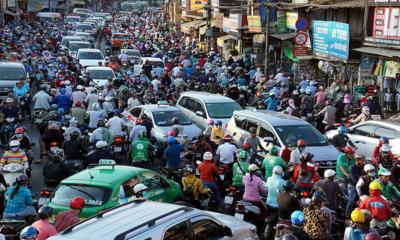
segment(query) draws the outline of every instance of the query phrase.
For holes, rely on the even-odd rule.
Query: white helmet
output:
[[[278,165],[279,166],[275,166],[273,169],[273,174],[279,175],[283,175],[283,171],[282,167]]]
[[[305,92],[307,95],[311,94],[311,89],[307,88],[306,88]]]
[[[324,171],[324,177],[327,178],[332,177],[336,175],[336,172],[335,171],[331,169],[328,169]]]
[[[390,152],[390,148],[387,144],[385,144],[383,145],[382,146],[380,149],[380,152]]]
[[[141,183],[139,183],[135,185],[133,189],[135,193],[135,194],[139,192],[147,190],[148,188],[147,186]]]
[[[13,140],[9,143],[10,147],[19,147],[20,146],[20,142],[17,140]]]
[[[107,146],[107,142],[103,141],[98,141],[96,144],[96,148],[103,148],[103,147]]]
[[[248,168],[249,171],[252,172],[257,171],[259,169],[257,165],[255,164],[250,164]]]
[[[375,167],[371,164],[366,164],[364,167],[364,172],[369,172],[367,171],[375,170]]]
[[[92,104],[92,109],[96,111],[100,108],[100,107],[99,103],[96,102]]]
[[[212,160],[213,156],[214,155],[210,152],[208,151],[203,154],[203,159],[206,160]]]

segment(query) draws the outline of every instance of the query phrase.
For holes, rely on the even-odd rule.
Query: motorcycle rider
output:
[[[216,205],[218,209],[221,207],[221,199],[219,189],[215,181],[215,178],[219,178],[219,174],[220,174],[218,170],[213,162],[213,154],[208,151],[203,154],[202,160],[203,159],[202,163],[198,166],[198,170],[200,174],[200,179],[205,187],[209,188],[212,190],[214,199],[215,199]]]
[[[249,164],[247,161],[248,157],[248,153],[244,150],[240,150],[239,154],[238,155],[238,161],[233,164],[232,171],[233,175],[232,180],[232,184],[234,187],[238,187],[242,188],[244,187],[243,182],[243,178],[248,171],[249,165]]]
[[[364,174],[364,167],[365,157],[363,154],[357,153],[354,156],[356,160],[354,165],[350,166],[350,175],[349,182],[347,187],[348,193],[348,199],[346,209],[346,216],[350,216],[353,206],[355,200],[357,196],[357,192],[356,187],[357,183],[359,180]]]
[[[265,100],[265,104],[267,108],[267,110],[272,111],[277,111],[277,108],[279,104],[279,99],[275,96],[275,92],[271,90],[269,93],[269,97]]]
[[[378,166],[381,167],[388,168],[386,169],[391,169],[393,165],[393,162],[396,161],[395,158],[392,158],[393,154],[391,153],[390,148],[388,145],[385,144],[380,148],[379,153],[376,157]]]
[[[168,170],[173,170],[177,169],[181,166],[182,162],[181,156],[181,152],[185,151],[185,150],[184,146],[176,141],[175,137],[171,136],[170,135],[167,139],[168,146],[164,149],[164,160],[163,165],[165,165]]]
[[[90,110],[88,108],[88,112],[89,124],[88,126],[89,130],[95,130],[99,121],[104,119],[106,117],[104,112],[101,110],[100,105],[100,104],[96,102],[94,103],[93,103]]]
[[[60,182],[64,179],[68,177],[73,173],[64,163],[64,152],[63,150],[58,148],[51,154],[50,159],[43,167],[43,174],[44,182],[46,186],[52,188],[56,188]]]
[[[363,106],[362,109],[362,110],[361,114],[357,117],[354,119],[349,121],[353,124],[356,124],[362,122],[366,122],[364,121],[370,120],[371,116],[369,109],[367,106]]]
[[[345,147],[343,150],[344,153],[340,154],[338,157],[336,165],[336,171],[338,180],[346,184],[348,183],[350,175],[350,166],[355,164],[355,160],[354,155],[355,152],[353,148],[349,147]]]
[[[214,120],[210,119],[208,120],[207,121],[208,126],[206,128],[203,132],[204,135],[207,136],[211,136],[213,125],[214,127]]]
[[[28,218],[30,222],[35,215],[36,217],[36,211],[34,207],[34,203],[32,199],[32,194],[28,187],[28,183],[29,179],[27,175],[23,174],[16,178],[16,184],[8,188],[6,194],[7,202],[4,210],[3,219],[21,219]]]
[[[364,215],[360,209],[356,209],[351,212],[351,218],[353,225],[350,226],[345,229],[344,237],[343,240],[361,240],[365,239],[365,235],[369,232],[369,228],[370,227],[365,224],[365,220],[366,220]]]
[[[278,205],[278,214],[280,219],[288,219],[290,218],[292,213],[296,211],[301,210],[301,206],[299,201],[297,200],[296,195],[293,191],[295,185],[292,181],[286,180],[283,186],[283,191],[278,193],[278,199],[277,197]]]
[[[98,141],[105,141],[109,147],[110,144],[111,146],[112,140],[112,135],[111,131],[107,128],[106,129],[104,120],[99,120],[97,124],[97,126],[98,128],[92,132],[92,134],[89,139],[89,142],[95,145]]]
[[[56,227],[57,232],[60,232],[66,229],[71,226],[80,222],[79,215],[83,208],[85,204],[85,200],[83,197],[77,196],[73,198],[72,198],[69,205],[70,206],[70,210],[66,210],[58,213],[58,214],[55,219],[54,224],[55,229]]]
[[[357,193],[362,201],[365,196],[369,195],[369,185],[377,176],[375,167],[371,164],[366,164],[363,169],[365,174],[358,179],[356,186]]]
[[[199,137],[198,135],[198,140],[194,143],[193,148],[193,156],[195,161],[197,160],[201,160],[202,157],[205,152],[210,151],[208,152],[213,152],[213,150],[211,146],[207,143],[206,138],[204,135],[200,135]]]
[[[302,97],[300,108],[301,106],[301,116],[306,117],[309,119],[308,114],[312,114],[313,107],[314,105],[314,100],[312,95],[311,97],[311,90],[308,88],[307,87],[305,91],[306,95]]]
[[[29,165],[27,156],[24,151],[23,152],[20,148],[20,142],[17,140],[12,140],[9,145],[10,149],[4,152],[1,158],[0,163],[0,169],[7,165],[8,164],[21,164],[24,168],[26,171],[29,167]]]
[[[266,199],[267,210],[269,214],[269,216],[278,216],[278,194],[283,191],[285,182],[282,178],[283,174],[284,174],[283,170],[281,166],[278,165],[274,167],[272,172],[272,176],[267,178],[266,184],[268,193],[267,194],[267,201]],[[269,239],[273,236],[272,235],[273,231],[266,231],[266,238]],[[278,218],[275,218],[277,219],[269,224],[271,224],[275,225]],[[273,219],[272,217],[271,220]]]
[[[369,184],[369,196],[364,199],[360,204],[360,209],[366,209],[370,211],[373,219],[371,222],[371,226],[373,222],[380,224],[378,223],[383,223],[387,220],[392,216],[392,214],[390,206],[386,200],[381,196],[382,192],[382,186],[378,181],[374,181]]]
[[[210,137],[212,141],[213,141],[217,144],[219,144],[219,142],[224,136],[224,130],[222,128],[222,121],[218,120],[215,123],[214,127],[212,129],[211,133],[211,137]]]
[[[279,155],[279,150],[276,146],[272,146],[269,152],[270,152],[270,155],[266,157],[263,161],[261,169],[265,169],[265,175],[264,179],[266,180],[273,175],[273,168],[274,170],[275,166],[279,166],[284,170],[286,170],[288,167],[286,163]]]
[[[86,167],[91,164],[98,164],[100,159],[112,159],[112,158],[111,154],[107,151],[106,146],[107,148],[107,142],[103,141],[97,141],[95,145],[96,147],[97,148],[89,152],[86,156],[86,161],[85,163]]]
[[[142,131],[146,131],[146,127],[143,125],[142,124],[142,120],[139,118],[135,118],[134,123],[135,121],[135,125],[132,129],[129,136],[129,140],[133,143],[134,142],[138,139],[139,135]]]
[[[315,115],[315,117],[317,117],[321,115],[324,115],[322,122],[324,125],[324,131],[326,131],[332,128],[334,125],[336,121],[336,110],[335,106],[333,106],[330,100],[326,100],[328,101],[325,101],[325,108],[324,108]]]
[[[38,213],[39,220],[36,221],[31,225],[36,228],[39,232],[35,239],[36,240],[45,240],[51,237],[52,236],[57,234],[57,231],[53,225],[49,223],[49,218],[51,218],[53,213],[53,209],[49,206],[43,206],[39,208]]]
[[[29,137],[25,133],[25,129],[22,127],[20,127],[15,129],[15,135],[11,137],[10,141],[17,140],[20,142],[20,148],[24,151],[28,158],[29,165],[30,167],[33,159],[33,152],[31,148],[31,141]]]
[[[199,199],[200,195],[203,194],[210,192],[211,190],[207,188],[204,188],[202,183],[200,179],[196,177],[196,168],[192,165],[186,165],[184,171],[184,176],[182,179],[183,197],[188,201],[193,203],[197,206],[200,206]]]
[[[266,151],[262,145],[261,144],[259,137],[257,135],[257,128],[255,127],[250,127],[249,131],[250,135],[250,136],[245,139],[244,142],[245,143],[250,143],[251,147],[250,148],[253,152],[254,154],[257,150],[257,148],[259,148],[264,151]]]
[[[387,169],[383,167],[379,169],[378,174],[379,178],[376,181],[380,183],[382,187],[382,194],[389,203],[397,202],[400,198],[400,192],[394,185],[390,180],[391,174],[391,172]]]
[[[310,203],[303,211],[304,212],[305,220],[304,230],[312,240],[327,239],[327,232],[329,228],[329,216],[326,212],[322,210],[323,204],[326,200],[325,194],[319,190],[314,193]]]
[[[106,122],[105,126],[109,128],[111,132],[112,136],[124,136],[123,128],[126,127],[126,123],[120,116],[120,114],[118,110],[115,111],[115,112],[108,114],[112,117]]]
[[[67,141],[71,140],[71,136],[72,132],[74,132],[78,133],[79,137],[81,136],[81,132],[79,128],[78,127],[78,121],[75,117],[71,117],[70,121],[69,122],[69,127],[65,129],[64,136],[66,141]]]
[[[372,163],[376,166],[378,166],[378,158],[380,154],[380,150],[383,145],[389,146],[389,139],[387,137],[381,136],[379,140],[379,144],[374,148],[372,156]],[[395,159],[395,158],[392,152],[390,151],[390,157],[391,159]],[[390,148],[388,149],[390,150]]]
[[[43,85],[40,87],[40,91],[36,93],[33,97],[32,101],[34,102],[34,110],[38,109],[49,110],[50,110],[50,104],[53,100],[53,99],[47,92],[47,86]]]
[[[243,177],[244,191],[243,200],[251,203],[258,207],[260,210],[260,220],[263,222],[267,214],[267,208],[265,204],[262,200],[261,194],[267,194],[267,190],[264,185],[262,179],[257,175],[257,171],[260,169],[254,164],[250,164],[248,169],[248,173]]]
[[[65,155],[65,160],[68,161],[72,161],[70,160],[76,161],[74,162],[79,161],[78,164],[81,165],[80,161],[85,153],[86,152],[83,146],[83,142],[80,139],[80,133],[77,131],[73,131],[71,134],[70,140],[67,140],[64,145]]]
[[[64,141],[64,136],[61,130],[61,127],[59,122],[52,122],[50,121],[47,128],[41,138],[41,145],[42,155],[45,155],[49,149],[51,143],[56,142],[59,147],[62,148]],[[36,161],[37,164],[40,161]]]
[[[155,147],[148,141],[145,130],[144,130],[139,133],[139,138],[133,142],[132,141],[130,149],[132,162],[133,166],[143,167],[150,168],[151,161],[150,156],[150,152],[154,151]]]
[[[339,185],[335,180],[336,173],[333,169],[328,169],[324,171],[324,179],[319,181],[315,184],[314,188],[319,190],[325,193],[325,195],[328,201],[328,203],[327,207],[332,210],[336,210],[339,208],[338,201],[338,197],[340,196],[344,196],[341,189],[340,189]]]
[[[0,134],[1,140],[5,145],[6,143],[6,137],[5,135],[7,130],[6,128],[6,124],[4,124],[4,122],[7,118],[14,119],[13,125],[14,124],[15,125],[17,121],[22,120],[22,116],[19,107],[14,105],[14,101],[13,99],[8,97],[5,101],[7,103],[1,107],[0,112],[0,123],[2,123],[0,129]]]
[[[217,158],[220,165],[225,164],[230,166],[230,168],[232,167],[234,160],[234,158],[238,150],[235,145],[234,146],[231,142],[232,140],[232,136],[230,135],[225,135],[223,139],[223,141],[224,143],[218,146],[216,153],[216,158]]]
[[[315,164],[313,162],[313,154],[305,152],[301,158],[301,163],[296,166],[294,170],[294,173],[292,178],[296,185],[295,188],[296,191],[305,191],[310,192],[312,188],[314,183],[318,181],[319,179],[318,173],[317,173]]]
[[[352,148],[356,148],[356,146],[354,144],[346,134],[347,134],[348,130],[346,127],[342,126],[341,125],[338,129],[339,134],[336,134],[332,139],[332,145],[339,149],[344,149],[347,145],[348,143]]]
[[[302,156],[305,151],[306,145],[306,143],[304,139],[299,139],[297,142],[296,146],[297,146],[292,152],[291,150],[290,159],[289,165],[296,165],[300,163],[301,156]]]

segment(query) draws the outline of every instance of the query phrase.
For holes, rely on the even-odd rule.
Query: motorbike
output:
[[[4,177],[6,181],[10,186],[14,184],[18,176],[25,173],[24,166],[21,164],[15,163],[11,163],[6,165],[2,169]]]
[[[5,124],[4,128],[4,132],[5,142],[9,142],[11,137],[13,136],[16,128],[19,127],[18,121],[17,118],[12,117],[8,117],[4,123],[2,124]]]
[[[224,199],[224,208],[225,214],[233,215],[235,211],[235,206],[239,198],[240,199],[243,195],[243,190],[240,189],[240,188],[232,186],[230,186],[227,190],[226,188],[226,193],[227,193]]]
[[[4,235],[5,237],[5,239],[16,240],[20,239],[20,233],[22,230],[26,225],[26,221],[24,220],[4,219],[3,218],[0,222],[0,233]]]
[[[114,138],[111,147],[112,149],[112,153],[114,157],[114,160],[118,163],[125,163],[126,157],[127,148],[125,143],[125,137],[123,136],[114,136]]]
[[[169,170],[171,169],[166,168],[162,168],[161,171],[161,175],[168,179],[170,179],[178,183],[182,186],[183,169]]]
[[[32,119],[33,123],[38,127],[42,124],[44,120],[43,121],[43,117],[48,113],[48,110],[42,109],[35,109],[33,110]]]
[[[264,228],[265,224],[264,223],[264,219],[260,218],[261,211],[260,211],[259,207],[249,202],[242,200],[237,202],[234,215],[237,219],[251,223],[257,227],[257,232],[259,236],[262,236],[262,232]]]

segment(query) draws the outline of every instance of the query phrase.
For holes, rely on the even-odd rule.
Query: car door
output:
[[[363,124],[353,127],[348,135],[350,139],[355,145],[357,148],[359,153],[361,153],[365,155],[367,159],[371,159],[372,155],[372,152],[374,148],[377,144],[377,140],[374,135],[375,133],[376,126],[375,124],[371,124],[365,123],[367,124]]]
[[[191,239],[190,230],[190,223],[186,220],[183,221],[175,222],[172,224],[168,225],[163,233],[163,240],[182,240]]]
[[[236,146],[241,146],[242,144],[242,136],[247,133],[246,132],[243,128],[245,123],[246,118],[245,117],[238,114],[234,114],[227,126],[227,134],[233,135],[232,136],[232,137]]]
[[[144,171],[138,175],[139,181],[141,183],[148,187],[147,194],[148,192],[148,198],[154,201],[166,202],[166,196],[164,188],[163,188],[160,180],[160,176],[156,173],[151,171]]]
[[[193,240],[201,240],[205,239],[210,240],[215,240],[224,239],[225,235],[224,230],[225,227],[213,219],[207,216],[198,216],[191,219],[190,218],[191,231],[193,238]]]
[[[385,126],[381,126],[377,125],[374,135],[376,144],[374,146],[371,150],[371,154],[372,156],[372,151],[374,147],[378,145],[379,139],[381,137],[387,137],[389,140],[389,144],[390,144],[392,148],[391,151],[396,154],[397,152],[398,144],[394,140],[399,136],[397,131],[395,129]]]
[[[177,106],[180,110],[181,110],[188,116],[191,121],[194,121],[195,114],[194,111],[195,107],[195,103],[194,99],[191,98],[186,96],[184,96],[178,101]]]
[[[195,103],[195,108],[194,112],[195,114],[194,120],[195,118],[196,125],[198,125],[201,129],[205,129],[208,126],[207,121],[207,114],[204,106],[200,100],[194,99]]]
[[[249,130],[251,129],[249,128],[255,127],[257,130],[259,124],[253,119],[251,119],[247,117],[248,118],[244,121],[243,128],[242,126],[243,131],[240,138],[240,142],[243,143],[244,143],[245,139],[250,136]]]

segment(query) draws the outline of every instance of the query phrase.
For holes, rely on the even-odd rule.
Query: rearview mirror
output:
[[[262,139],[265,140],[263,141],[270,143],[272,143],[274,141],[272,137],[266,137]]]
[[[199,111],[197,111],[195,112],[197,116],[199,116],[203,117],[203,112]]]

